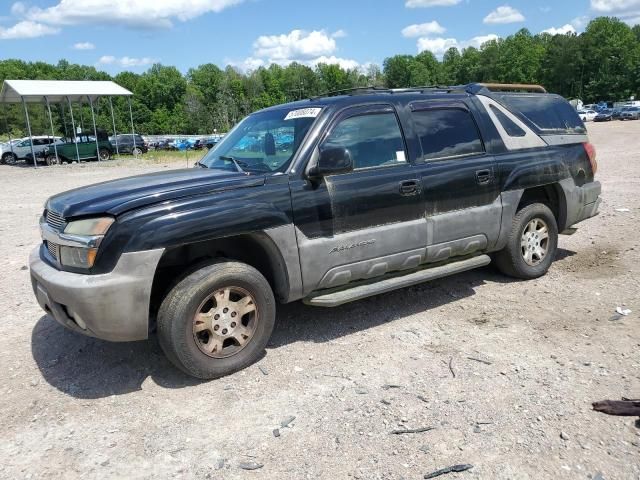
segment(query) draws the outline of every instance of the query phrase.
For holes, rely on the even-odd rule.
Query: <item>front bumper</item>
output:
[[[113,271],[107,274],[91,275],[66,272],[58,270],[42,259],[43,245],[32,251],[29,260],[32,285],[38,302],[42,308],[64,326],[70,329],[86,335],[112,341],[125,341],[142,340],[148,338],[149,309],[151,292],[154,275],[164,249],[160,249],[122,254]]]

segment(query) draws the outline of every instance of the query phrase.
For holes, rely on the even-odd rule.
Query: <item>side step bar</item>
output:
[[[492,261],[487,254],[478,256],[443,265],[418,271],[401,276],[390,278],[374,283],[358,286],[348,289],[308,297],[304,299],[304,303],[315,306],[329,307],[333,307],[372,296],[432,280],[488,265]]]

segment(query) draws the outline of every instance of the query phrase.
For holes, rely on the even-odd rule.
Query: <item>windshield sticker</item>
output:
[[[300,118],[316,118],[319,114],[322,109],[320,108],[306,108],[290,111],[283,120],[288,120]]]

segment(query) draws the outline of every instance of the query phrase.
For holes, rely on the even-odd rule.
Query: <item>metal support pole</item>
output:
[[[132,132],[132,143],[133,141],[132,151],[133,152],[137,160],[136,146],[135,137],[135,130],[133,121],[132,108],[131,97],[127,97],[128,99],[130,117]]]
[[[55,136],[54,127],[53,123],[51,110],[50,105],[48,98],[48,97],[44,96],[45,100],[49,118],[50,122],[52,139],[53,139],[53,144],[56,160],[56,164],[59,160]]]
[[[100,161],[100,151],[98,139],[97,130],[93,105],[93,101],[92,101],[91,97],[88,96],[89,103],[92,117],[94,132],[96,147],[96,153],[98,161]]]
[[[68,132],[65,115],[64,112],[64,103],[61,103],[60,105],[61,109],[63,125],[65,136],[68,140],[69,139]]]
[[[9,117],[7,104],[5,102],[4,106],[5,120],[5,124],[7,131],[9,142],[11,152],[15,159],[15,154],[13,148],[13,142],[9,126],[9,122],[8,117]]]
[[[22,97],[22,102],[25,113],[27,128],[30,139],[30,145],[31,151],[33,158],[34,167],[37,168],[37,162],[33,145],[33,141],[30,122],[29,115],[26,103],[24,99],[24,97]]]
[[[118,138],[116,129],[114,112],[112,100],[112,97],[109,97],[110,110],[111,112],[113,128],[115,141],[116,154],[119,155]]]
[[[81,100],[80,101],[80,107],[79,112],[80,110],[80,126],[81,134],[84,134],[84,129],[83,112],[83,108]]]
[[[71,102],[68,96],[66,97],[70,110],[70,114],[72,123],[73,135],[73,139],[75,146],[77,156],[76,158],[78,162],[80,162],[80,158],[78,146],[76,129],[75,124]]]

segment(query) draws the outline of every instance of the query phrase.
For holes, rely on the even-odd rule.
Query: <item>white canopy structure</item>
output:
[[[67,101],[78,102],[90,99],[94,101],[100,97],[133,96],[132,92],[111,81],[66,81],[44,80],[5,80],[0,93],[0,103],[20,103],[24,101],[28,103],[42,103],[46,98],[51,103],[59,103]]]
[[[116,151],[119,155],[112,99],[115,96],[127,97],[133,137],[135,143],[135,133],[131,103],[132,92],[111,81],[68,81],[46,80],[5,80],[0,91],[0,104],[5,104],[5,119],[7,104],[22,104],[24,109],[29,137],[32,139],[31,126],[27,104],[39,103],[46,105],[51,126],[51,135],[55,136],[50,103],[67,103],[69,107],[74,136],[76,132],[72,103],[79,103],[88,102],[90,106],[97,149],[98,149],[98,138],[93,105],[100,98],[105,97],[109,98],[114,134],[116,138]],[[34,166],[38,166],[32,140],[31,145],[31,151],[33,158]],[[54,141],[55,158],[58,158],[57,148]],[[76,141],[76,149],[78,160],[79,155]]]

